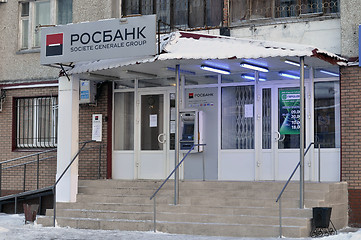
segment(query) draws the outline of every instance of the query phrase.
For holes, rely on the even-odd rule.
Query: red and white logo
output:
[[[56,56],[63,55],[63,33],[58,33],[56,34],[50,34],[46,36],[46,56]]]

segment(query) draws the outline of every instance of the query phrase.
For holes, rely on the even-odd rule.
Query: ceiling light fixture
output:
[[[296,75],[284,72],[279,72],[279,75],[283,77],[294,79],[300,79],[300,77]]]
[[[201,67],[200,68],[204,70],[213,72],[221,74],[228,74],[226,75],[230,74],[230,71],[228,70],[218,68],[210,66],[205,65],[201,65]]]
[[[300,63],[298,62],[293,61],[289,60],[288,61],[287,59],[283,61],[286,63],[294,66],[300,67]],[[308,67],[306,66],[308,65],[304,65],[304,68]]]
[[[254,65],[247,63],[241,63],[240,66],[246,68],[253,70],[264,72],[269,72],[268,68],[263,67],[255,65]]]
[[[320,70],[321,73],[327,74],[332,76],[339,77],[340,76],[339,73],[332,72],[325,70]]]
[[[241,77],[245,79],[254,81],[255,79],[255,77],[250,75],[244,74],[242,74]],[[266,81],[266,79],[264,78],[259,77],[259,81]]]
[[[180,73],[192,75],[195,75],[196,73],[192,71],[181,69],[179,69]],[[171,67],[167,67],[167,70],[172,71],[174,71],[175,73],[176,69],[177,68]]]

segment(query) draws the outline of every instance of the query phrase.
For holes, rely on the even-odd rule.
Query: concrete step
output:
[[[201,196],[182,196],[179,201],[182,204],[188,205],[203,206],[236,206],[263,207],[278,207],[278,203],[275,202],[275,199],[269,198],[235,197],[229,197],[219,196],[215,197]],[[99,202],[108,203],[127,203],[148,204],[151,202],[150,198],[146,196],[142,195],[121,195],[123,194],[115,195],[100,195],[82,194],[78,194],[77,199],[80,202],[101,203]],[[282,205],[287,208],[292,207],[297,208],[299,205],[297,196],[294,196],[294,198],[290,198],[282,199]],[[169,195],[170,196],[161,196],[157,197],[157,204],[172,204],[174,201],[173,196]],[[318,206],[322,202],[321,199],[305,199],[305,207],[312,206]]]
[[[256,190],[263,189],[267,190],[272,191],[280,192],[285,184],[284,181],[275,182],[277,181],[250,182],[222,181],[180,181],[179,187],[182,192],[182,188],[188,189],[194,189],[198,190],[203,189],[211,189],[213,190],[218,189],[235,191],[248,190],[252,189]],[[90,187],[99,188],[124,188],[131,187],[151,189],[155,190],[161,185],[162,181],[150,180],[124,181],[126,180],[101,180],[97,181],[91,180],[79,180],[79,188],[85,187],[92,188]],[[343,188],[343,184],[339,185],[332,183],[323,183],[305,182],[305,191],[328,191],[331,185],[334,188],[338,186],[339,188]],[[299,182],[293,181],[287,186],[287,190],[295,191],[299,191]],[[173,180],[171,180],[164,185],[162,189],[174,189]]]
[[[182,222],[220,223],[229,224],[251,224],[274,225],[279,224],[279,216],[267,216],[261,215],[255,216],[250,214],[248,215],[229,215],[220,213],[220,214],[191,213],[175,212],[168,212],[158,211],[156,215],[157,221],[164,222],[171,222],[175,220]],[[123,211],[101,210],[68,209],[61,209],[57,211],[57,217],[81,218],[104,219],[117,219],[140,220],[153,220],[153,212],[145,212]],[[299,226],[305,226],[309,220],[309,218],[303,217],[286,217],[284,216],[282,221],[284,225]],[[51,212],[46,215],[51,216]]]
[[[183,234],[217,236],[244,237],[279,237],[279,225],[246,224],[231,224],[213,223],[191,222],[175,222],[157,221],[156,226],[156,230],[162,232],[181,234]],[[87,229],[120,230],[127,231],[149,231],[153,230],[153,221],[147,220],[102,219],[80,218],[57,217],[57,226]],[[298,238],[309,234],[307,227],[291,226],[284,226],[282,229],[284,236]],[[46,226],[47,224],[51,225],[52,217],[38,217],[38,223]]]
[[[260,191],[253,189],[238,191],[233,190],[213,189],[184,189],[180,190],[181,197],[196,196],[213,197],[213,198],[221,196],[222,197],[227,196],[233,198],[239,197],[240,198],[267,198],[275,200],[278,196],[280,192],[262,190]],[[150,189],[135,187],[110,188],[80,187],[78,192],[81,194],[90,195],[88,194],[95,195],[117,196],[122,195],[136,195],[141,196],[148,197],[152,196],[155,191],[154,189]],[[326,192],[322,191],[314,190],[305,191],[305,197],[308,199],[324,199]],[[288,198],[297,198],[299,195],[299,190],[295,191],[290,190],[286,190],[282,195],[283,199]],[[173,189],[163,189],[158,192],[157,196],[170,196],[174,193]]]
[[[173,184],[171,180],[159,193],[156,200],[157,218],[156,227],[158,231],[172,233],[202,235],[243,237],[279,237],[279,205],[275,201],[285,182],[225,182],[181,181],[179,186],[180,190],[179,204],[174,207],[173,190]],[[136,181],[104,180],[94,181],[82,180],[79,184],[79,192],[76,203],[57,203],[57,222],[59,226],[68,226],[78,228],[103,229],[114,229],[132,231],[148,231],[153,229],[153,202],[149,199],[155,190],[160,186],[161,182],[152,180]],[[335,221],[341,226],[345,226],[343,213],[347,211],[347,197],[339,197],[347,194],[347,185],[343,183],[305,183],[305,209],[299,209],[299,184],[291,181],[282,198],[282,213],[283,235],[287,237],[308,237],[310,230],[310,220],[312,216],[312,207],[329,204],[335,207]],[[53,211],[48,209],[46,217],[38,217],[38,223],[50,226],[53,221]]]
[[[175,206],[166,204],[166,205],[157,204],[157,212],[169,212],[189,214],[195,213],[204,214],[215,214],[238,215],[242,215],[265,216],[265,211],[267,214],[267,216],[279,216],[279,208],[253,207],[249,207],[243,206],[239,207],[229,206],[194,206],[179,204]],[[131,204],[109,203],[58,203],[57,206],[58,209],[78,209],[91,210],[93,209],[107,211],[111,210],[114,211],[146,212],[153,212],[153,203],[145,204]],[[298,217],[312,217],[312,209],[287,208],[283,207],[282,212],[283,216]]]

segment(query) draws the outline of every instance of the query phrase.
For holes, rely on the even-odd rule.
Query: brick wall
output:
[[[361,68],[357,66],[352,67],[345,67],[341,68],[341,95],[340,93],[341,99],[340,103],[341,109],[341,181],[348,181],[349,195],[349,225],[361,227],[361,96],[360,98],[361,90]]]
[[[58,96],[58,91],[56,87],[52,87],[50,88],[34,88],[12,89],[6,91],[6,96],[2,111],[0,114],[0,121],[1,125],[0,130],[0,161],[3,161],[31,154],[39,151],[40,150],[35,151],[30,149],[13,149],[13,134],[13,126],[15,119],[13,122],[14,104],[14,99],[20,97]],[[3,195],[6,190],[22,190],[24,181],[24,166],[20,167],[16,167],[8,169],[2,171],[2,179],[1,186],[3,191]],[[53,183],[55,179],[56,165],[56,158],[52,158],[51,160],[39,162],[39,187],[46,187]],[[37,169],[37,164],[35,163],[26,166],[26,174],[25,189],[28,190],[36,189],[37,183],[36,175]],[[18,164],[35,160],[37,159],[33,157],[25,159],[15,162]],[[54,153],[51,154],[41,155],[41,158],[45,157],[54,156]],[[2,168],[10,166],[15,164],[9,163],[7,164],[3,164]]]
[[[108,116],[108,101],[109,91],[108,87],[111,87],[111,83],[105,83],[99,86],[99,96],[98,103],[92,106],[85,104],[80,105],[79,122],[79,142],[91,140],[92,127],[92,114],[103,114],[103,135],[101,143],[91,143],[86,146],[94,148],[86,148],[79,157],[79,179],[98,179],[99,155],[99,146],[102,146],[101,153],[101,162],[100,166],[101,172],[101,178],[107,178],[107,159],[108,155],[107,148],[108,122],[111,124],[111,116]],[[20,97],[58,96],[58,87],[43,87],[41,88],[32,88],[10,89],[6,91],[6,99],[3,105],[3,109],[0,113],[0,121],[1,125],[0,132],[0,161],[3,161],[39,152],[48,149],[33,150],[35,149],[13,149],[13,115],[14,111],[13,107],[14,99]],[[18,191],[23,190],[24,167],[18,167],[5,170],[2,173],[2,181],[1,185],[3,194],[7,192]],[[54,183],[56,172],[56,157],[50,160],[40,162],[39,173],[40,171],[39,188],[46,187]],[[36,189],[37,183],[36,175],[37,169],[36,163],[26,166],[26,175],[25,190],[31,190]],[[21,163],[37,159],[33,157],[16,162]],[[41,157],[55,156],[57,152],[44,155]],[[4,164],[3,168],[14,164]]]
[[[105,83],[98,86],[99,99],[96,106],[85,104],[80,104],[79,117],[79,142],[91,140],[92,136],[92,114],[102,114],[103,119],[102,130],[102,143],[91,143],[86,146],[96,147],[92,149],[87,149],[80,155],[79,160],[79,179],[98,179],[99,157],[99,146],[102,145],[101,154],[101,161],[100,165],[101,171],[101,178],[106,178],[107,174],[107,139],[108,123],[112,124],[111,123],[111,116],[108,116],[108,88],[112,86],[111,83]]]

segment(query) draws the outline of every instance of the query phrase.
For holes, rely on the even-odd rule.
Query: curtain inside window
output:
[[[71,23],[72,21],[72,4],[73,0],[58,0],[58,4],[57,19],[57,24],[61,25]]]
[[[39,1],[35,2],[35,27],[41,25],[47,25],[51,24],[50,11],[50,0],[46,1]],[[35,28],[34,41],[34,47],[39,47],[40,45],[40,36],[41,36],[40,32],[40,28]]]

